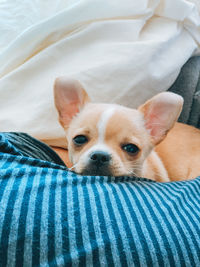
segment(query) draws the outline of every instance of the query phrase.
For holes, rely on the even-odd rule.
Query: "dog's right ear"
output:
[[[145,125],[151,136],[154,144],[155,145],[161,142],[165,137],[168,131],[173,127],[179,116],[181,112],[183,104],[183,99],[180,95],[170,92],[162,92],[153,97],[138,108],[141,113],[142,111],[145,121]]]
[[[89,103],[89,98],[86,92],[83,88],[79,81],[71,79],[69,79],[65,77],[60,77],[55,80],[54,89],[54,97],[55,105],[57,109],[59,116],[59,120],[63,128],[67,128],[69,125],[72,119],[83,107],[88,101]]]

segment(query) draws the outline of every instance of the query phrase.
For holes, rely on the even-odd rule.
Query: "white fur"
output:
[[[109,147],[103,144],[97,143],[97,144],[93,146],[88,150],[81,156],[80,161],[83,161],[86,166],[90,157],[90,154],[95,151],[99,151],[108,152],[106,153],[110,154],[112,153]]]
[[[87,163],[91,153],[95,151],[103,151],[109,153],[107,154],[112,154],[112,152],[108,146],[104,143],[106,128],[109,120],[114,113],[114,112],[116,108],[114,107],[110,107],[110,108],[105,110],[101,115],[101,116],[97,125],[98,133],[98,139],[96,144],[94,145],[87,151],[81,156],[81,161],[83,161],[86,165]]]
[[[157,180],[155,179],[155,175],[160,176],[158,177],[163,179],[162,180],[166,182],[170,181],[168,175],[167,170],[166,170],[162,161],[158,155],[153,149],[150,155],[156,165],[157,166],[159,167],[159,171],[160,172],[156,173],[152,170],[152,167],[150,163],[149,165],[148,157],[144,162],[142,168],[141,178],[142,177],[147,177],[153,180]]]
[[[97,126],[98,130],[98,141],[99,143],[103,143],[104,141],[105,134],[108,121],[110,119],[114,112],[116,108],[114,107],[110,107],[110,108],[104,111],[101,116]]]

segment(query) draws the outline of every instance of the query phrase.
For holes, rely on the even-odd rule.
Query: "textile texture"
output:
[[[195,127],[200,128],[200,57],[192,57],[192,58],[188,60],[186,64],[183,66],[179,75],[174,84],[170,87],[169,91],[179,94],[184,98],[184,103],[182,112],[179,118],[180,122],[195,126]]]
[[[200,2],[196,0],[101,0],[55,0],[41,1],[7,0],[0,2],[0,100],[0,131],[10,131],[25,132],[49,144],[64,147],[66,146],[64,131],[58,122],[56,110],[53,101],[53,85],[56,77],[65,76],[79,80],[83,85],[93,102],[119,103],[126,106],[135,108],[151,97],[160,92],[167,90],[173,83],[177,77],[181,68],[190,57],[200,53]]]
[[[79,176],[67,170],[51,149],[28,136],[23,134],[5,134],[1,133],[0,139],[0,266],[115,266],[200,266],[200,178],[189,181],[166,183],[161,184],[145,179],[126,177],[103,177]],[[44,156],[39,156],[32,147],[37,147],[44,155],[46,150],[50,160],[45,160]],[[28,144],[24,152],[22,143]],[[15,147],[15,140],[20,140]],[[29,146],[29,157],[26,155]]]

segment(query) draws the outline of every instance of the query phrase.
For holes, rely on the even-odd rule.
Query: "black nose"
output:
[[[93,164],[98,165],[96,166],[108,165],[110,161],[111,157],[107,152],[101,151],[95,151],[91,153],[90,158],[90,162]]]

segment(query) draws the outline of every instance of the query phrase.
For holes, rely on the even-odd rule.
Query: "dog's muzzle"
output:
[[[93,151],[89,156],[89,160],[87,165],[82,172],[82,174],[91,175],[102,175],[106,176],[108,175],[112,175],[110,167],[111,159],[111,155],[108,153],[104,151]]]

